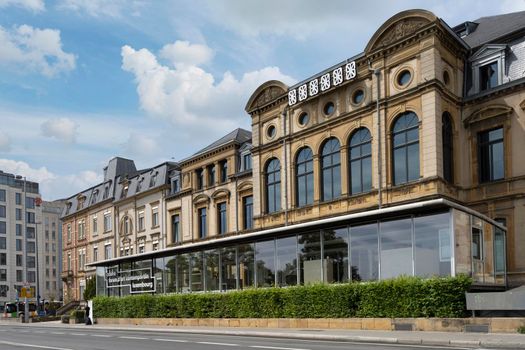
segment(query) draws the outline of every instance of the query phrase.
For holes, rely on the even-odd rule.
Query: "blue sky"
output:
[[[164,1],[132,0],[0,0],[0,170],[20,174],[40,183],[43,197],[48,200],[69,196],[101,181],[102,168],[111,157],[120,156],[134,159],[138,168],[145,168],[165,161],[182,159],[237,127],[250,128],[250,117],[243,111],[250,94],[263,82],[274,79],[293,84],[361,52],[370,38],[382,23],[399,11],[412,8],[423,8],[431,11],[451,25],[489,15],[525,10],[525,0],[483,1],[420,1],[410,0],[388,1],[368,0],[365,8],[362,1],[327,0],[223,0]]]

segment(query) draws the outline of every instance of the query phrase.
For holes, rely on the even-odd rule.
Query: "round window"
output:
[[[352,96],[352,102],[355,104],[359,104],[363,101],[364,97],[364,91],[361,89],[359,89],[355,91]]]
[[[276,133],[276,129],[274,125],[270,125],[267,129],[267,137],[271,139],[272,138],[274,137]]]
[[[329,102],[327,103],[326,103],[323,110],[325,115],[330,115],[334,112],[335,108],[335,106],[333,102]]]
[[[445,84],[445,85],[449,85],[450,79],[450,77],[448,71],[444,71],[443,74],[443,80]]]
[[[407,85],[410,82],[411,78],[411,74],[409,70],[404,70],[400,73],[398,74],[397,81],[398,85],[403,86]]]
[[[299,116],[298,121],[301,126],[303,126],[307,125],[309,121],[309,117],[308,113],[304,112]]]

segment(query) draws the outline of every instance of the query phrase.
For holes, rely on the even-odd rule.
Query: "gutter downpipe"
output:
[[[284,161],[284,166],[283,170],[284,176],[284,200],[285,204],[284,208],[285,212],[285,226],[288,226],[288,179],[287,174],[288,164],[287,145],[286,141],[287,137],[287,132],[286,123],[288,112],[288,108],[285,108],[282,113],[283,123],[282,121],[283,127],[283,139]]]
[[[376,77],[377,89],[376,108],[377,114],[377,126],[378,148],[377,154],[378,162],[378,208],[381,209],[382,207],[382,162],[381,149],[382,145],[381,140],[381,130],[380,107],[380,79],[381,71],[378,67],[377,69],[372,68],[370,60],[368,62],[368,70],[373,73]]]

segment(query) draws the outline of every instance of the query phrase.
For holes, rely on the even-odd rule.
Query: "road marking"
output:
[[[62,332],[50,332],[52,334],[59,335],[63,335],[66,333]]]
[[[212,342],[195,342],[198,344],[214,345],[225,346],[240,346],[237,344],[226,343]]]
[[[70,333],[70,335],[77,336],[84,336],[88,334],[83,333]]]
[[[118,338],[125,339],[130,339],[139,340],[143,340],[150,339],[146,337],[142,337],[126,336],[121,336]]]
[[[280,347],[262,346],[254,345],[252,346],[248,346],[251,348],[271,349],[278,350],[308,350],[310,349],[292,348],[284,347]]]
[[[66,348],[54,347],[50,346],[46,346],[31,344],[17,343],[5,341],[0,341],[0,344],[11,345],[9,346],[20,347],[28,347],[44,349],[59,350],[72,350],[74,349]]]
[[[103,337],[107,338],[112,337],[111,335],[97,334],[91,334],[91,336],[96,337]]]
[[[157,339],[153,339],[153,340],[158,341],[171,342],[175,342],[186,343],[189,341],[185,340],[171,339],[155,338]]]

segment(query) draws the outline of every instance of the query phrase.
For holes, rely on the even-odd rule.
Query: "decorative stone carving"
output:
[[[429,22],[427,21],[415,19],[406,19],[399,22],[389,29],[383,37],[379,42],[381,45],[386,46],[390,44],[414,33],[420,28]]]
[[[525,100],[523,100],[520,104],[520,108],[525,111]]]
[[[281,95],[285,93],[285,91],[280,88],[275,86],[271,86],[263,91],[257,98],[255,104],[257,107],[262,106],[276,99],[277,98]]]

